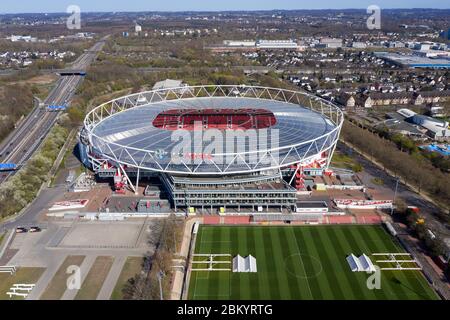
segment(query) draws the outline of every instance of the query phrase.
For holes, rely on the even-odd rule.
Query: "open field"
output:
[[[70,275],[66,273],[67,268],[72,265],[80,266],[84,260],[85,256],[68,256],[64,261],[48,285],[46,289],[40,298],[42,300],[60,300],[67,288],[67,279]]]
[[[135,224],[129,223],[125,224],[103,223],[102,224],[96,223],[86,223],[84,224],[78,224],[73,227],[62,240],[59,245],[62,247],[102,247],[113,248],[122,247],[131,248],[135,246],[142,228],[141,224]],[[88,192],[92,195],[95,191],[95,190]],[[114,237],[110,235],[118,235]]]
[[[82,285],[75,298],[77,300],[95,300],[97,297],[108,274],[114,261],[114,257],[108,256],[100,256],[97,257],[82,284]]]
[[[17,271],[13,276],[8,273],[0,273],[0,300],[7,300],[12,299],[23,300],[23,297],[15,297],[11,298],[6,294],[9,290],[14,284],[35,284],[39,279],[43,273],[45,269],[43,268],[31,268],[23,267],[18,269]]]
[[[356,171],[356,172],[361,171],[361,167],[355,159],[350,156],[344,154],[338,150],[336,150],[333,156],[331,163],[332,166]]]
[[[197,236],[195,252],[200,253],[230,254],[234,256],[238,254],[242,256],[253,255],[257,261],[258,273],[234,273],[226,271],[192,271],[189,287],[189,299],[336,299],[405,300],[437,299],[437,296],[419,271],[381,271],[381,290],[368,290],[366,283],[369,274],[362,272],[352,273],[346,260],[348,254],[353,253],[358,256],[365,253],[375,262],[375,257],[371,257],[371,253],[405,252],[381,226],[356,225],[352,226],[310,226],[292,227],[288,226],[276,227],[232,227],[202,226]]]
[[[141,257],[128,257],[122,270],[113,292],[110,299],[113,300],[123,300],[124,296],[122,291],[125,286],[130,278],[132,278],[137,274],[141,272],[142,268],[143,258]]]

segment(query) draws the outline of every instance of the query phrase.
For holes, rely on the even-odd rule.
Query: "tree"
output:
[[[449,261],[446,265],[446,267],[444,271],[444,273],[447,279],[450,281],[450,263]]]
[[[431,239],[429,235],[428,234],[425,238],[425,244],[431,257],[437,257],[443,254],[445,246],[443,242],[438,238]]]
[[[71,124],[76,125],[82,122],[84,118],[84,112],[79,108],[72,106],[69,109],[68,107],[67,113],[70,120]]]
[[[395,213],[398,214],[406,214],[407,209],[407,205],[405,201],[402,198],[398,197],[397,197],[394,204],[395,206]],[[411,212],[413,211],[411,210],[410,210]]]
[[[177,251],[177,243],[181,242],[184,220],[178,218],[174,215],[170,215],[169,217],[159,220],[152,224],[148,240],[150,245],[155,247],[154,253],[146,256],[144,261],[143,272],[131,279],[124,288],[124,295],[139,300],[160,300],[160,293],[158,275],[161,271],[165,275],[162,280],[163,293],[165,297],[169,297],[171,283],[170,282],[172,274],[172,260],[173,256]]]

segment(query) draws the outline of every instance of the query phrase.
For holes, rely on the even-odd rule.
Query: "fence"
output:
[[[34,289],[35,285],[36,284],[15,284],[8,290],[11,290],[6,293],[10,298],[13,296],[19,296],[25,298],[29,295],[30,292]]]
[[[16,270],[16,266],[0,266],[0,273],[10,273],[11,275],[15,274],[17,269]]]

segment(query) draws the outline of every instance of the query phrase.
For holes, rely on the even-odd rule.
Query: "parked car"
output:
[[[37,227],[38,226],[34,226],[30,228],[29,232],[33,233],[40,232],[41,232],[41,228]]]
[[[17,233],[25,233],[29,231],[25,228],[23,227],[17,227],[15,231]]]

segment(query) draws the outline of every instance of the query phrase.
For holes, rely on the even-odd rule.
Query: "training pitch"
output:
[[[257,273],[235,273],[227,271],[192,271],[189,286],[189,299],[329,299],[410,300],[437,299],[437,295],[433,291],[420,271],[381,271],[381,288],[369,290],[366,283],[370,274],[363,272],[351,272],[346,259],[347,254],[353,253],[358,256],[364,253],[368,255],[375,264],[376,257],[371,256],[372,253],[388,253],[404,252],[400,245],[380,226],[356,225],[350,226],[303,226],[299,227],[285,226],[279,227],[265,226],[243,227],[213,226],[201,226],[197,235],[195,253],[200,254],[229,254],[233,257],[238,254],[242,256],[253,255],[257,261]]]

